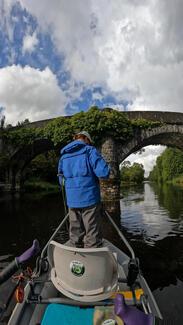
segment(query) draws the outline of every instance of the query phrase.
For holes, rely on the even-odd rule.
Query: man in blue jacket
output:
[[[70,242],[71,246],[82,247],[98,247],[102,246],[101,219],[102,216],[100,191],[99,178],[107,179],[109,176],[110,168],[100,154],[92,144],[91,138],[88,132],[82,131],[75,135],[74,140],[63,148],[61,151],[61,157],[59,161],[58,168],[59,180],[61,184],[64,178],[65,184],[66,196],[69,209],[70,229],[69,228]]]

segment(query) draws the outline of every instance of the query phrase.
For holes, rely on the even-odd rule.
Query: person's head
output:
[[[84,141],[86,144],[91,144],[92,142],[92,140],[88,132],[86,131],[82,131],[78,133],[74,136],[74,140],[80,140]]]

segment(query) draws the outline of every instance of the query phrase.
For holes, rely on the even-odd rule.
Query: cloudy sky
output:
[[[32,121],[75,113],[81,110],[87,110],[91,105],[108,106],[124,110],[157,110],[182,112],[183,91],[183,0],[177,0],[51,0],[19,0],[0,0],[0,112],[6,116],[6,122],[14,124],[27,118]],[[153,154],[152,148],[148,155],[149,163]],[[155,148],[155,156],[161,149]]]

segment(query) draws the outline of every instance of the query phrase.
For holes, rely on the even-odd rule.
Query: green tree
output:
[[[57,183],[57,170],[58,160],[59,158],[53,149],[52,151],[46,152],[45,154],[41,154],[37,156],[32,160],[27,169],[27,177],[30,181],[32,179],[36,179],[40,181],[45,181],[53,183]]]
[[[120,177],[122,182],[129,182],[130,177],[130,173],[131,163],[129,161],[125,161],[124,163],[123,161],[122,167],[120,173]]]
[[[2,117],[1,115],[0,122],[0,128],[1,130],[5,128],[5,115],[3,115]]]
[[[18,121],[16,126],[19,126],[17,127],[23,126],[30,123],[29,119],[26,118],[26,119],[22,121]]]
[[[123,182],[134,183],[138,184],[143,182],[144,178],[144,169],[143,165],[138,163],[134,163],[132,166],[129,161],[123,162],[120,174],[121,176],[121,181]]]
[[[157,159],[156,164],[153,169],[150,173],[149,178],[151,181],[155,181],[159,183],[170,181],[171,181],[175,178],[180,176],[183,175],[183,151],[180,150],[176,148],[167,148]]]

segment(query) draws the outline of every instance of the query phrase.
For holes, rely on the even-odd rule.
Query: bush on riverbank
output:
[[[161,183],[171,183],[176,184],[183,185],[183,153],[180,149],[174,148],[167,148],[157,159],[156,164],[153,169],[150,173],[149,178],[150,181]]]
[[[26,181],[27,179],[31,180],[31,179],[39,181],[45,181],[54,184],[58,184],[57,169],[59,157],[53,150],[51,151],[44,153],[46,154],[41,154],[35,157],[30,163],[27,168],[26,173]]]
[[[183,186],[183,175],[178,176],[180,177],[173,178],[172,183],[174,185],[178,185]]]
[[[26,192],[34,192],[38,191],[38,192],[42,191],[49,192],[58,192],[59,184],[58,186],[57,168],[59,156],[58,158],[57,154],[53,151],[48,151],[50,152],[36,156],[31,162],[27,168],[26,173],[26,179],[23,188]]]
[[[122,165],[120,172],[120,179],[122,184],[139,184],[143,182],[144,180],[144,173],[145,173],[143,165],[138,163],[133,163],[133,166],[129,161],[125,161]]]

